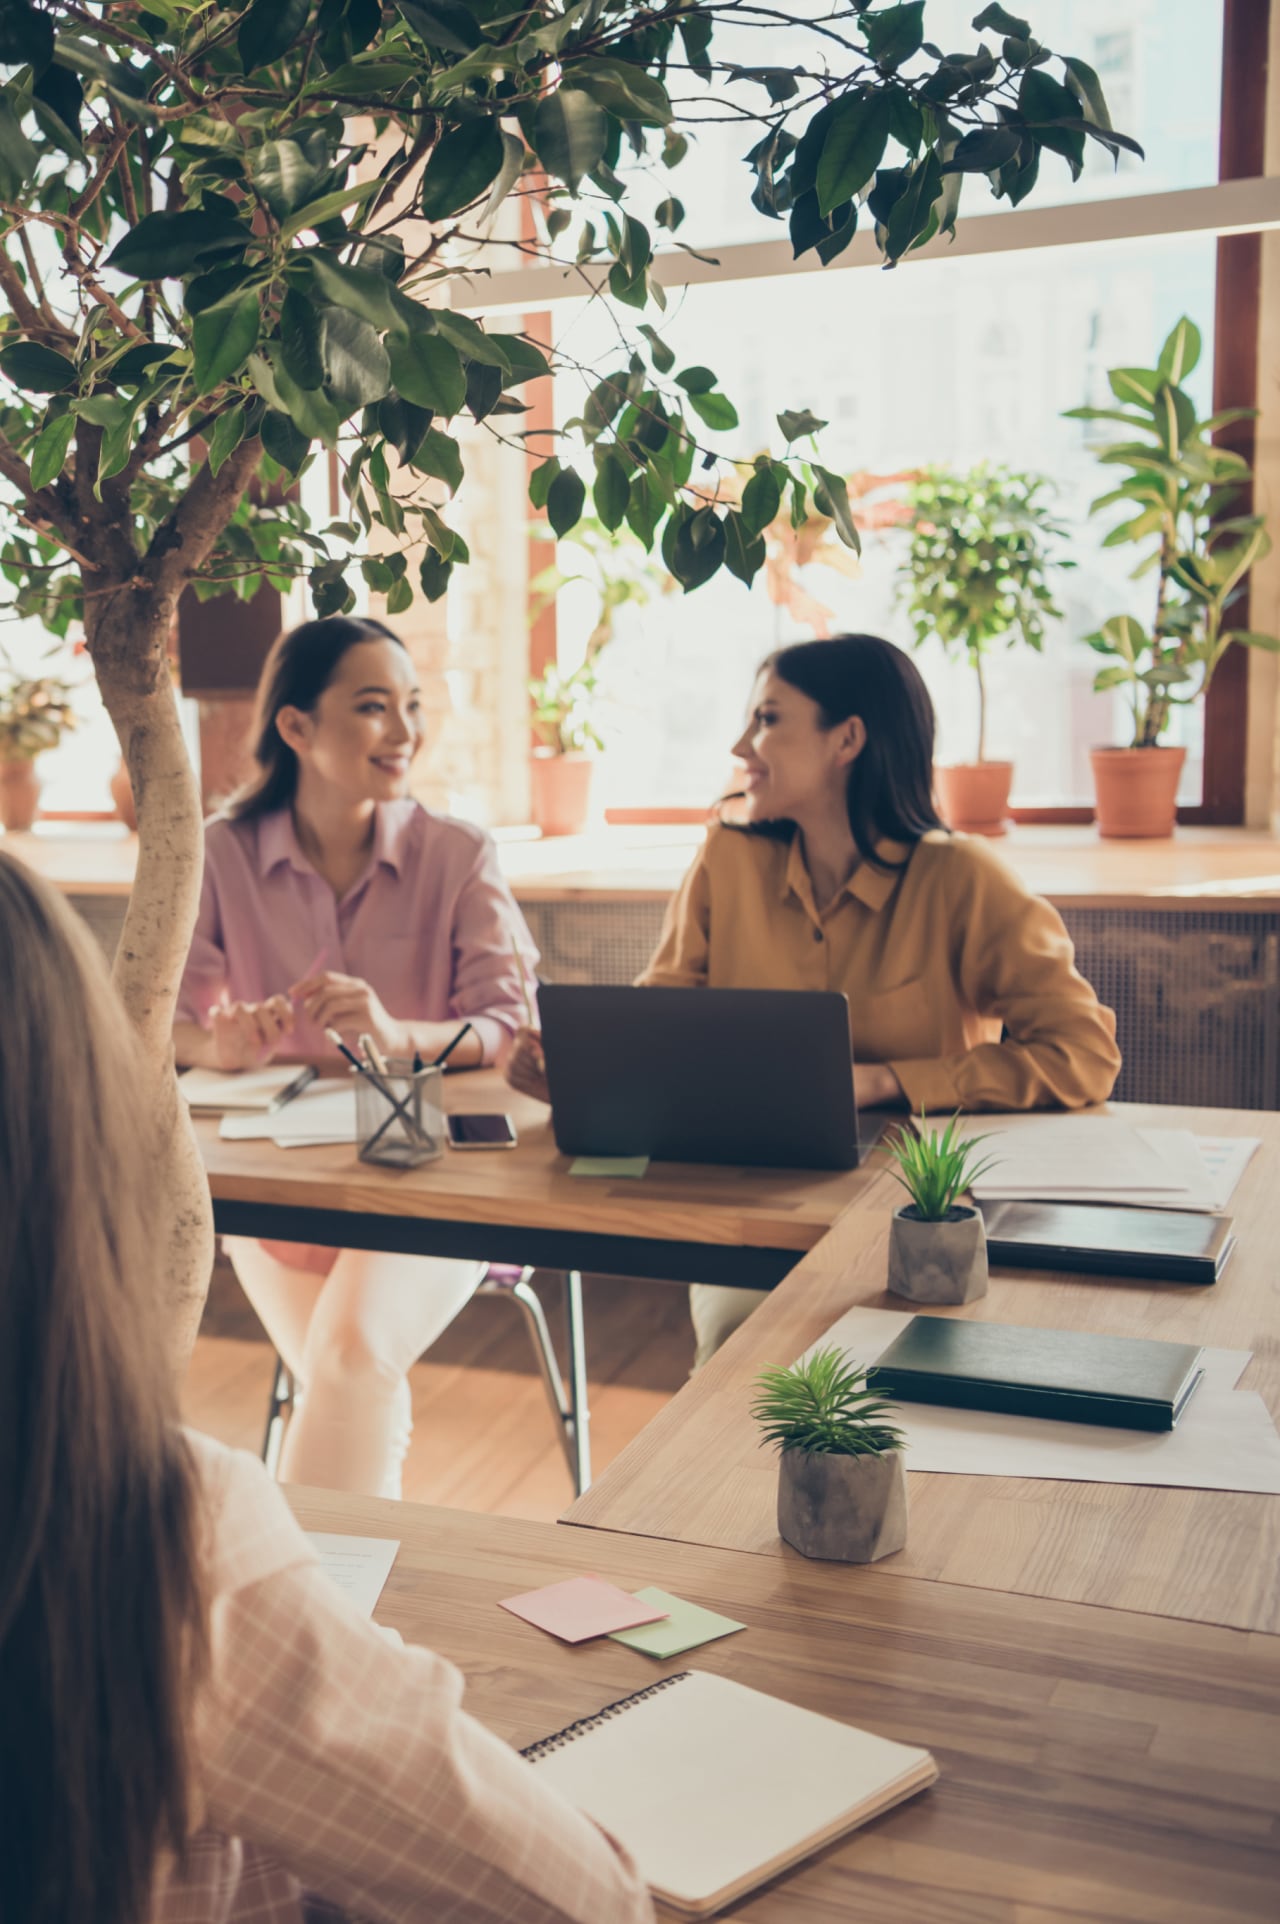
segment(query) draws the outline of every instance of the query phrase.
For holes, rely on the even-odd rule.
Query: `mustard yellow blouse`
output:
[[[853,1060],[890,1064],[914,1112],[1083,1106],[1108,1097],[1120,1067],[1113,1016],[1074,967],[1072,943],[1055,909],[1029,891],[984,841],[933,830],[918,843],[900,874],[863,863],[820,915],[798,840],[790,843],[715,826],[667,910],[661,942],[641,979],[644,985],[841,990],[848,996]],[[885,840],[876,853],[900,862],[906,847]]]

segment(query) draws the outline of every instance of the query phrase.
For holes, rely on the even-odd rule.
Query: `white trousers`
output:
[[[400,1497],[402,1467],[413,1428],[408,1370],[470,1300],[487,1269],[484,1263],[353,1250],[342,1250],[327,1277],[286,1265],[254,1239],[229,1237],[223,1246],[248,1297],[294,1380],[296,1395],[280,1460],[280,1480],[370,1495]]]

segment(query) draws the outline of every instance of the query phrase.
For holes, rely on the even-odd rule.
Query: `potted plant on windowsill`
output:
[[[1216,431],[1257,412],[1233,407],[1201,419],[1182,383],[1198,362],[1201,336],[1185,316],[1167,337],[1155,369],[1118,368],[1107,376],[1118,407],[1069,409],[1070,419],[1119,421],[1133,437],[1098,448],[1098,460],[1129,472],[1090,506],[1094,514],[1122,503],[1129,515],[1104,536],[1104,547],[1133,543],[1147,549],[1130,578],[1156,572],[1155,599],[1150,629],[1130,614],[1114,615],[1086,640],[1110,662],[1095,674],[1094,690],[1127,687],[1133,714],[1133,744],[1092,750],[1099,832],[1107,838],[1148,838],[1172,835],[1185,748],[1161,742],[1176,707],[1192,705],[1205,696],[1218,665],[1233,642],[1280,652],[1280,638],[1230,626],[1227,613],[1243,592],[1251,568],[1271,550],[1262,516],[1234,511],[1246,503],[1252,472],[1242,456],[1210,439]]]
[[[588,659],[570,673],[565,673],[553,662],[530,686],[533,708],[533,725],[540,741],[530,760],[532,817],[544,836],[579,833],[585,827],[590,807],[590,786],[596,752],[604,746],[591,720],[591,704],[598,684],[593,662]]]
[[[947,653],[963,652],[976,676],[978,699],[977,760],[935,770],[941,814],[952,829],[992,836],[1004,834],[1014,770],[1010,760],[987,760],[987,704],[986,657],[999,642],[1042,650],[1046,620],[1061,618],[1048,583],[1049,569],[1073,566],[1054,552],[1054,544],[1065,535],[1042,496],[1051,485],[1046,477],[981,463],[963,473],[936,466],[926,468],[907,490],[910,544],[898,571],[897,595],[911,618],[917,648],[936,636]]]
[[[963,1191],[997,1159],[973,1160],[986,1137],[959,1138],[957,1117],[953,1116],[943,1131],[929,1130],[923,1111],[917,1129],[899,1128],[885,1144],[897,1165],[894,1178],[907,1190],[910,1201],[895,1212],[890,1230],[888,1290],[916,1303],[959,1304],[980,1298],[989,1290],[985,1228],[979,1211],[958,1201]]]
[[[896,1406],[866,1384],[866,1371],[830,1345],[785,1368],[767,1368],[758,1375],[752,1413],[768,1441],[780,1451],[777,1520],[781,1537],[806,1556],[848,1562],[869,1562],[899,1551],[906,1542],[907,1498],[901,1436],[891,1421]]]
[[[41,782],[35,766],[38,755],[56,746],[63,733],[75,726],[71,686],[56,677],[23,678],[12,673],[0,687],[0,822],[6,830],[29,830],[38,814]]]

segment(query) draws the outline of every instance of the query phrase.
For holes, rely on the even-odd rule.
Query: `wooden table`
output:
[[[876,1567],[888,1581],[914,1577],[1280,1633],[1280,1497],[1182,1489],[916,1473],[911,1478],[908,1547]],[[762,1365],[790,1363],[854,1303],[901,1307],[884,1289],[889,1218],[899,1192],[879,1184],[865,1191],[719,1353],[632,1442],[563,1519],[574,1524],[765,1554],[799,1571],[804,1562],[776,1534],[776,1457],[760,1445],[749,1413],[750,1385]],[[1264,1138],[1231,1203],[1240,1244],[1220,1283],[1207,1289],[1008,1270],[993,1272],[989,1296],[954,1313],[979,1319],[1196,1342],[1255,1351],[1240,1387],[1257,1389],[1280,1416],[1280,1116],[1256,1112],[1130,1108],[1117,1111],[1150,1124]]]
[[[679,1668],[703,1668],[934,1753],[942,1773],[937,1785],[728,1912],[758,1924],[900,1919],[906,1924],[1224,1924],[1273,1919],[1280,1869],[1280,1641],[1224,1629],[944,1584],[902,1584],[886,1571],[770,1558],[295,1488],[288,1497],[304,1528],[398,1537],[402,1545],[376,1617],[455,1661],[467,1676],[467,1707],[503,1738],[521,1746]],[[588,1571],[634,1589],[650,1582],[744,1621],[745,1631],[662,1665],[604,1639],[569,1648],[497,1608],[500,1597]]]

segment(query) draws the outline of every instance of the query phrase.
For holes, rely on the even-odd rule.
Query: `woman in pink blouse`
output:
[[[208,826],[202,902],[180,993],[174,1039],[178,1063],[239,1070],[271,1058],[339,1061],[323,1031],[337,1029],[353,1049],[368,1034],[386,1055],[435,1057],[466,1020],[472,1029],[449,1059],[455,1068],[490,1062],[521,1020],[522,995],[513,942],[532,971],[537,955],[483,830],[427,811],[407,795],[409,771],[423,740],[419,690],[411,658],[394,634],[377,621],[332,617],[303,623],[278,639],[263,669],[255,727],[256,775]],[[474,1262],[228,1238],[225,1246],[248,1297],[301,1388],[280,1461],[284,1480],[396,1496],[412,1424],[407,1370],[469,1300],[484,1270]]]
[[[328,1578],[260,1463],[178,1430],[164,1271],[153,1231],[167,1210],[150,1126],[154,1081],[91,937],[53,890],[0,850],[0,1376],[0,1916],[9,1924],[291,1924],[324,1919],[403,1924],[448,1917],[457,1924],[650,1924],[653,1911],[634,1867],[600,1830],[551,1792],[536,1770],[462,1711],[459,1672],[428,1650],[405,1648],[365,1621]]]

